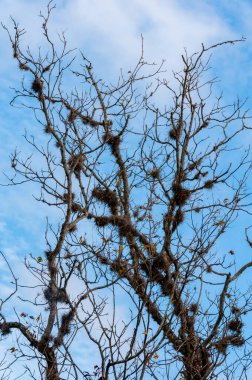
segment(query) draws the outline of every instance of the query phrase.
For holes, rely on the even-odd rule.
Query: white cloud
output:
[[[52,16],[51,27],[54,32],[66,31],[70,47],[77,47],[87,52],[87,56],[93,59],[99,75],[110,74],[115,80],[120,67],[126,68],[134,64],[140,52],[141,38],[141,32],[145,39],[145,52],[148,59],[160,62],[163,57],[167,59],[168,71],[179,68],[180,55],[185,46],[191,52],[197,50],[202,42],[208,44],[228,38],[236,37],[235,29],[233,31],[227,18],[223,18],[218,9],[208,2],[192,1],[189,6],[187,2],[170,0],[131,0],[126,3],[122,0],[71,0],[61,1],[57,0],[57,7]],[[0,38],[5,59],[0,62],[0,68],[3,79],[0,89],[0,99],[2,103],[0,129],[5,144],[1,147],[0,153],[2,158],[1,165],[7,167],[8,156],[14,147],[22,144],[20,135],[23,128],[34,122],[32,114],[26,112],[14,110],[7,105],[8,98],[12,99],[7,86],[14,86],[19,81],[16,66],[11,56],[11,48],[5,32],[1,30]],[[45,217],[49,212],[49,208],[42,212],[31,199],[33,191],[29,188],[25,191],[21,189],[4,188],[0,190],[5,200],[2,206],[1,213],[2,221],[12,216],[12,221],[8,226],[10,232],[5,234],[5,247],[9,247],[14,233],[18,225],[19,231],[30,231],[31,241],[45,225]],[[44,44],[40,25],[41,21],[37,16],[40,10],[45,11],[47,0],[40,0],[35,2],[30,0],[2,0],[0,5],[2,22],[10,26],[9,15],[13,16],[21,25],[27,29],[27,33],[24,39],[25,44],[31,44],[34,49]],[[243,14],[251,12],[251,6],[246,2],[242,2],[242,10]],[[238,62],[240,56],[237,52],[234,60]],[[26,247],[23,240],[20,247]],[[223,53],[223,61],[228,60]],[[238,65],[235,70],[237,78]],[[22,240],[21,235],[15,238]],[[56,215],[50,212],[51,217]]]
[[[201,2],[196,2],[189,7],[172,0],[159,0],[153,1],[135,0],[127,1],[127,7],[124,0],[108,0],[104,1],[96,0],[91,1],[85,0],[67,0],[62,3],[58,0],[57,8],[52,17],[51,28],[56,32],[66,31],[69,42],[71,47],[81,48],[93,57],[103,61],[97,63],[101,66],[107,65],[118,68],[122,66],[126,68],[134,63],[139,54],[141,42],[140,35],[143,34],[145,39],[145,49],[147,57],[153,60],[167,59],[172,68],[174,68],[184,47],[194,50],[198,48],[201,42],[208,43],[232,37],[232,33],[229,27],[218,14],[216,9],[206,4],[203,7]],[[40,9],[45,10],[46,1],[39,1],[35,2],[20,0],[3,0],[2,5],[1,19],[6,23],[10,14],[16,19],[27,29],[26,41],[31,44],[38,45],[42,44],[40,25],[40,20],[37,16]]]
[[[141,43],[141,32],[144,37],[145,54],[149,60],[159,62],[164,58],[169,71],[178,69],[180,64],[180,56],[186,46],[190,53],[198,49],[203,41],[206,45],[223,40],[241,36],[226,18],[223,18],[218,9],[206,1],[140,0],[69,0],[63,1],[57,0],[57,8],[52,17],[51,28],[54,33],[65,31],[70,47],[76,47],[84,51],[94,64],[99,74],[116,78],[120,67],[127,69],[134,65],[140,53]],[[38,208],[32,200],[32,188],[25,190],[21,187],[13,189],[7,188],[0,190],[5,195],[1,210],[1,220],[8,220],[8,224],[0,223],[0,230],[4,236],[1,243],[7,255],[12,258],[13,265],[18,268],[20,277],[25,276],[28,285],[32,279],[21,266],[19,257],[28,252],[32,246],[36,247],[41,246],[44,238],[45,217],[49,210]],[[1,113],[0,129],[5,145],[0,151],[2,159],[1,165],[7,166],[7,159],[11,149],[16,145],[20,145],[20,136],[23,127],[31,122],[26,113],[19,112],[17,117],[16,111],[7,107],[6,98],[11,96],[6,88],[16,83],[19,76],[14,62],[11,56],[11,47],[4,32],[0,30],[0,38],[3,58],[0,63],[0,68],[2,80],[0,90],[0,99],[5,108]],[[0,8],[2,21],[10,26],[9,15],[13,16],[27,31],[24,41],[26,45],[30,44],[35,49],[44,43],[40,25],[41,20],[37,17],[40,9],[44,11],[48,0],[1,0]],[[252,13],[252,7],[244,1],[241,8],[245,21],[244,31],[251,34],[250,17],[245,16]],[[241,71],[239,67],[240,54],[236,53],[235,61],[236,65],[235,72]],[[226,65],[231,56],[226,57],[224,52],[223,57],[222,71],[226,70]],[[125,311],[121,304],[117,311],[117,316],[122,319]],[[6,293],[9,289],[6,280],[4,287]],[[34,254],[40,255],[42,251],[35,250]],[[51,217],[56,216],[51,211]]]
[[[184,0],[180,2],[173,0],[131,0],[126,3],[122,0],[71,0],[61,1],[57,0],[57,8],[53,13],[50,25],[54,33],[65,30],[68,38],[70,47],[77,47],[87,52],[87,56],[93,59],[99,75],[111,75],[115,80],[120,67],[127,68],[135,63],[140,53],[141,37],[141,32],[145,39],[145,52],[148,59],[160,62],[163,57],[167,59],[168,72],[179,67],[180,55],[185,46],[191,52],[197,50],[202,42],[206,44],[237,36],[227,19],[210,2],[192,1],[189,6]],[[0,188],[4,201],[1,210],[1,220],[8,220],[8,233],[6,232],[2,241],[2,247],[15,246],[15,252],[19,251],[27,252],[28,247],[32,246],[34,239],[41,247],[44,237],[40,232],[45,226],[45,218],[49,213],[52,218],[58,216],[51,209],[38,207],[32,198],[33,188],[29,187],[25,188]],[[29,125],[34,123],[33,115],[23,111],[18,111],[9,107],[7,102],[12,98],[7,86],[15,86],[21,77],[11,56],[11,48],[5,32],[0,30],[0,39],[5,58],[0,63],[0,69],[3,79],[0,89],[0,98],[2,106],[0,112],[1,120],[0,124],[1,134],[5,144],[1,146],[1,169],[8,166],[8,157],[12,149],[17,145],[27,153],[26,147],[21,147],[22,142],[21,135],[25,126],[31,129]],[[47,0],[40,0],[35,2],[30,0],[2,0],[0,6],[2,22],[10,26],[9,18],[11,14],[21,25],[27,29],[27,33],[24,37],[24,44],[30,44],[35,49],[44,44],[41,28],[41,20],[38,16],[40,10],[45,11]],[[252,12],[251,7],[247,2],[242,2],[242,14]],[[234,60],[238,62],[240,56],[237,52]],[[224,53],[222,57],[224,62],[228,59]],[[25,241],[25,236],[29,236],[29,241]],[[238,65],[235,70],[237,78]],[[1,175],[0,183],[4,182]],[[224,72],[225,62],[222,66]]]

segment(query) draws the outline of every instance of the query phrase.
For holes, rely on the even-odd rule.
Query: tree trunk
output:
[[[211,363],[209,360],[209,355],[206,349],[206,348],[199,347],[196,349],[192,347],[192,349],[188,356],[184,357],[184,363],[185,367],[184,376],[186,380],[205,380],[207,379],[210,372],[211,367]]]
[[[50,349],[50,350],[45,353],[47,365],[46,372],[46,379],[44,380],[60,380],[59,374],[58,372],[57,361],[54,350]]]

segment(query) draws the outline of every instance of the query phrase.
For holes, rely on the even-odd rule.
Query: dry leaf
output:
[[[215,223],[216,226],[221,226],[225,224],[225,221],[221,220]]]
[[[122,268],[118,270],[118,274],[120,275],[124,275],[126,273],[126,269],[124,268]]]
[[[63,258],[66,259],[71,258],[71,253],[68,251],[67,251]]]

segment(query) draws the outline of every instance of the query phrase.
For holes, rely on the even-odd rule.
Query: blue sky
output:
[[[179,70],[181,66],[181,55],[185,47],[190,52],[198,51],[201,43],[209,45],[220,41],[245,37],[247,42],[217,50],[213,58],[212,73],[222,80],[216,87],[224,91],[223,96],[229,101],[237,97],[248,98],[248,106],[252,106],[252,68],[251,64],[252,52],[252,2],[243,0],[213,0],[173,0],[56,0],[57,10],[52,14],[51,27],[52,32],[57,39],[57,32],[65,31],[70,47],[81,49],[94,64],[97,75],[105,79],[115,79],[121,68],[127,70],[134,66],[140,53],[141,39],[143,34],[145,55],[148,60],[158,62],[165,58],[168,79],[172,70]],[[47,215],[54,221],[57,216],[52,209],[38,207],[31,195],[37,191],[32,187],[27,185],[14,188],[1,187],[0,230],[1,234],[0,249],[7,254],[14,268],[22,275],[20,264],[26,254],[31,252],[38,257],[44,248],[44,238],[43,231]],[[9,106],[12,95],[11,87],[15,87],[21,78],[14,61],[6,33],[0,29],[0,69],[1,73],[0,92],[0,131],[1,141],[0,145],[1,169],[9,172],[9,155],[16,146],[25,153],[30,152],[22,137],[25,128],[31,133],[37,128],[30,112],[13,108]],[[23,42],[35,49],[43,43],[38,15],[40,10],[44,10],[47,3],[45,0],[0,0],[0,18],[5,25],[11,26],[9,15],[13,17],[28,31]],[[238,235],[243,234],[243,226],[252,224],[247,216],[235,230]],[[2,290],[8,292],[8,279],[4,275]],[[234,236],[234,249],[239,250],[241,245]],[[0,182],[5,183],[5,178],[1,171]],[[248,249],[245,245],[241,247],[248,253]],[[6,273],[1,263],[0,268]],[[237,259],[242,262],[243,258]]]
[[[252,52],[252,26],[250,22],[252,13],[252,3],[248,1],[208,1],[190,1],[190,7],[188,1],[157,0],[153,1],[133,0],[127,2],[127,8],[122,0],[93,1],[83,0],[57,0],[56,4],[57,8],[51,19],[51,29],[56,41],[58,32],[65,31],[70,47],[80,48],[93,63],[98,77],[115,79],[121,67],[125,70],[133,67],[140,53],[141,33],[144,37],[144,47],[146,58],[157,63],[164,59],[168,80],[172,70],[179,70],[181,66],[181,55],[186,47],[189,52],[197,51],[202,42],[206,45],[228,39],[247,38],[246,42],[216,50],[212,62],[212,75],[220,77],[221,81],[216,89],[223,89],[225,99],[229,102],[237,97],[248,98],[248,106],[252,104],[251,97],[252,69],[250,63]],[[53,211],[37,207],[32,198],[33,189],[28,186],[14,188],[0,188],[2,196],[5,200],[1,208],[0,228],[3,233],[1,248],[13,252],[13,256],[20,258],[29,250],[40,249],[43,244],[43,237],[40,232],[46,216],[54,216]],[[0,148],[2,170],[9,169],[9,155],[16,146],[24,152],[29,152],[29,148],[22,137],[25,128],[31,134],[36,125],[29,112],[8,106],[13,93],[11,88],[19,83],[21,76],[14,61],[6,33],[0,29],[1,54],[0,69],[1,73],[0,96],[1,105],[0,114],[0,126],[2,141]],[[46,8],[47,0],[0,0],[1,20],[6,26],[11,26],[10,16],[14,17],[28,32],[24,37],[24,45],[30,45],[35,49],[43,45],[38,14]],[[1,183],[5,183],[5,177],[1,175]]]

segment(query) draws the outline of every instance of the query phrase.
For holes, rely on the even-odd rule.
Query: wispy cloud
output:
[[[51,24],[52,29],[56,32],[65,31],[71,47],[76,47],[86,51],[93,58],[101,59],[100,66],[125,67],[131,65],[139,54],[140,46],[140,35],[143,34],[145,41],[145,50],[148,58],[158,60],[164,58],[168,60],[173,68],[179,58],[181,51],[185,47],[192,51],[198,48],[201,42],[207,43],[232,37],[233,33],[228,23],[223,22],[223,18],[218,13],[218,9],[205,3],[203,7],[201,2],[190,2],[190,7],[184,2],[158,0],[154,1],[134,0],[127,2],[127,7],[123,0],[108,0],[104,2],[97,0],[91,2],[86,0],[68,0],[63,2],[56,2],[58,8],[54,13]],[[2,4],[2,11],[1,18],[6,23],[10,14],[27,29],[28,33],[26,39],[27,43],[38,46],[42,44],[38,15],[40,9],[45,10],[46,1],[39,1],[32,3],[26,0],[4,0]]]
[[[201,43],[210,44],[228,38],[236,38],[246,33],[251,36],[252,30],[246,16],[252,13],[252,6],[248,1],[233,2],[227,10],[227,2],[223,0],[217,3],[209,1],[203,2],[193,0],[189,5],[187,1],[159,0],[154,1],[134,0],[128,1],[126,6],[124,0],[91,1],[83,0],[56,1],[57,8],[53,13],[50,25],[53,34],[56,40],[58,32],[65,31],[70,47],[75,47],[84,51],[87,56],[94,62],[98,75],[116,78],[120,67],[127,69],[135,63],[140,54],[141,40],[141,33],[144,37],[144,46],[147,59],[159,62],[165,57],[168,71],[179,68],[180,64],[180,56],[186,46],[190,53],[198,49]],[[26,150],[22,145],[24,141],[20,138],[24,128],[32,130],[33,125],[32,116],[23,111],[15,110],[8,106],[8,102],[11,98],[11,92],[8,88],[17,84],[21,76],[11,55],[11,48],[3,29],[0,33],[0,40],[2,44],[2,53],[6,59],[1,60],[0,68],[3,79],[0,89],[0,99],[2,104],[0,128],[5,144],[1,146],[1,165],[7,168],[10,151],[17,146],[22,150]],[[45,216],[49,214],[49,209],[43,211],[35,206],[35,202],[31,202],[32,188],[28,188],[20,197],[20,189],[3,188],[1,192],[5,200],[1,213],[2,220],[7,220],[9,230],[16,234],[16,239],[21,239],[22,234],[27,237],[28,229],[32,240],[31,231],[34,231],[33,237],[45,223]],[[41,28],[41,20],[38,16],[40,10],[45,11],[47,0],[41,0],[34,2],[27,0],[2,0],[0,5],[1,11],[1,19],[3,23],[10,26],[10,14],[28,31],[23,40],[26,45],[31,44],[33,50],[44,44]],[[240,76],[244,79],[244,70],[239,70],[239,63],[244,69],[248,61],[248,57],[245,50],[234,50],[230,53],[222,53],[222,59],[219,63],[219,73],[224,75],[226,89],[230,89]],[[231,59],[231,53],[235,64],[229,69],[226,61]],[[239,29],[242,14],[244,21],[241,34]],[[4,246],[8,246],[12,239],[8,240]],[[235,13],[239,4],[240,13]],[[240,83],[236,83],[236,91]]]
[[[230,1],[222,0],[216,1],[184,0],[180,1],[170,0],[91,0],[57,0],[57,10],[52,15],[50,26],[56,41],[58,33],[64,31],[71,48],[75,47],[81,50],[93,61],[99,75],[115,79],[121,67],[127,70],[137,62],[141,48],[141,33],[144,38],[144,47],[146,59],[158,62],[166,58],[166,66],[169,71],[180,68],[180,57],[185,47],[190,52],[198,50],[202,42],[207,45],[227,39],[239,38],[243,35],[251,39],[252,33],[251,21],[252,11],[251,2],[239,0]],[[19,275],[26,278],[28,285],[32,279],[24,268],[20,270],[20,262],[24,255],[32,251],[37,257],[41,254],[46,215],[53,219],[57,216],[48,208],[38,207],[32,196],[34,190],[33,186],[14,188],[0,188],[2,201],[0,216],[1,247],[10,259],[14,267],[19,269]],[[0,33],[1,53],[0,69],[1,73],[0,98],[1,103],[0,118],[0,130],[2,142],[0,150],[1,160],[1,170],[8,167],[8,158],[11,150],[17,146],[24,151],[22,135],[24,127],[32,131],[33,118],[25,112],[11,109],[8,104],[11,99],[10,87],[14,87],[21,78],[11,54],[11,48],[6,34],[2,29]],[[1,20],[4,24],[11,26],[9,15],[13,16],[27,32],[23,39],[25,45],[30,45],[34,49],[45,45],[41,30],[41,20],[37,17],[40,10],[45,11],[47,0],[0,0]],[[224,78],[224,87],[232,97],[240,87],[244,95],[251,89],[247,78],[251,78],[251,71],[248,64],[251,52],[251,41],[238,50],[226,51],[218,56],[218,74]],[[7,294],[11,289],[8,284],[7,273],[0,264],[0,270],[5,272],[1,282],[2,292]],[[117,311],[117,316],[122,319],[125,312],[121,304]],[[0,183],[5,179],[1,176]]]

